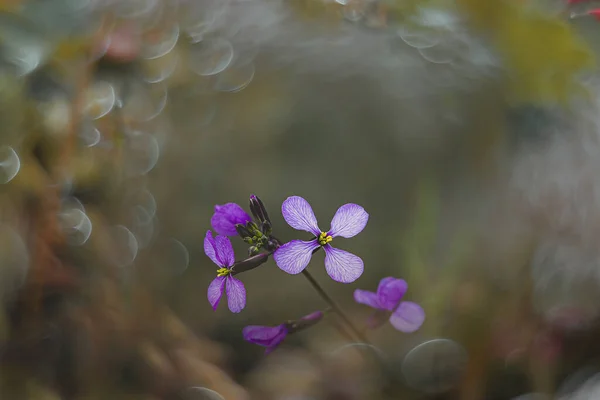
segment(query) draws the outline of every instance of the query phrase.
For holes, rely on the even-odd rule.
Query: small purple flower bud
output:
[[[250,195],[250,209],[252,213],[257,220],[263,224],[266,222],[270,223],[270,219],[267,212],[263,202],[255,195]]]
[[[297,332],[308,328],[316,324],[323,318],[324,314],[320,311],[317,311],[303,317],[300,320],[288,322],[288,330],[289,334]]]
[[[236,228],[237,224],[246,225],[252,218],[237,204],[231,203],[220,205],[215,205],[215,212],[211,219],[211,224],[213,228],[219,235],[230,236],[234,236],[238,235]]]
[[[269,254],[267,253],[263,253],[254,256],[242,261],[235,263],[231,268],[233,276],[234,275],[251,270],[258,267],[263,264],[268,260]]]

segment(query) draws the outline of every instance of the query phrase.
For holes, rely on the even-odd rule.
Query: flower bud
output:
[[[298,320],[294,321],[290,321],[286,323],[289,333],[295,333],[302,330],[306,329],[316,324],[323,318],[324,314],[320,311],[317,311],[305,316]]]
[[[263,264],[268,260],[269,254],[267,253],[263,253],[256,255],[236,263],[231,267],[232,275],[234,275],[251,270],[258,267]]]
[[[270,220],[268,214],[264,205],[260,199],[254,195],[250,195],[250,209],[252,213],[257,220],[263,224],[268,221],[270,227]]]

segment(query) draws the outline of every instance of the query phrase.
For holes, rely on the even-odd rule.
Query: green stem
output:
[[[303,269],[302,273],[324,301],[330,306],[331,310],[337,314],[347,326],[362,342],[366,344],[370,344],[367,339],[361,331],[357,329],[354,325],[337,304],[325,291],[321,286],[315,279],[308,271],[307,269]]]

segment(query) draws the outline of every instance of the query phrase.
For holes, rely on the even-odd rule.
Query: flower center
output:
[[[333,237],[329,235],[325,232],[321,232],[318,238],[318,241],[321,246],[323,246],[333,241]]]
[[[219,268],[217,271],[217,277],[227,276],[227,275],[231,274],[232,271],[230,269],[226,268],[222,267],[224,268]]]

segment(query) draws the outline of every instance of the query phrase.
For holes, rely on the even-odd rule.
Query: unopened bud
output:
[[[323,318],[324,314],[320,311],[317,311],[305,316],[298,320],[294,321],[290,321],[286,323],[288,329],[288,333],[295,333],[302,330],[306,329],[316,324]]]
[[[270,220],[268,214],[264,205],[260,199],[254,195],[250,195],[250,209],[252,213],[257,220],[263,224],[267,221],[270,225]]]
[[[245,272],[258,267],[263,264],[268,260],[269,254],[267,253],[263,253],[250,257],[242,261],[236,263],[231,267],[232,275],[235,275],[240,273]]]

